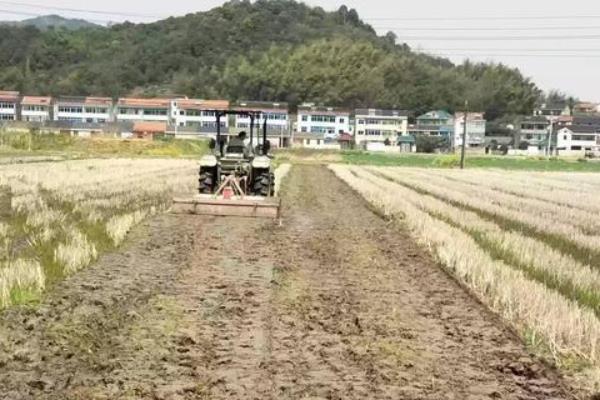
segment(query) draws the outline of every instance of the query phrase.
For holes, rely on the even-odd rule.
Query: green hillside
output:
[[[48,15],[27,19],[20,21],[0,21],[0,24],[11,26],[22,26],[20,27],[31,26],[42,30],[46,30],[52,28],[63,28],[69,30],[75,30],[85,28],[94,28],[100,26],[82,19],[65,18],[57,15]]]
[[[55,29],[42,32],[32,27],[0,27],[0,87],[29,93],[118,96],[128,94],[144,95],[177,94],[210,98],[246,99],[288,101],[293,105],[305,100],[349,107],[368,106],[405,108],[420,111],[435,108],[457,109],[469,98],[472,109],[486,110],[490,119],[504,114],[529,113],[539,95],[537,87],[517,70],[502,65],[468,64],[457,66],[445,59],[416,54],[392,34],[380,36],[353,11],[343,6],[334,13],[288,0],[259,0],[253,3],[249,1],[232,1],[212,10],[148,24],[125,23],[107,28],[92,28],[76,30]]]

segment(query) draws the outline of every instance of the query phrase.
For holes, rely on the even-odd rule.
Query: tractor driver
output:
[[[241,131],[237,136],[230,139],[227,149],[227,153],[244,153],[244,155],[247,155],[248,151],[245,141],[248,134],[244,131]]]

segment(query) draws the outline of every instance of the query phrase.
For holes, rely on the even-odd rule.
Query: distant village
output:
[[[99,135],[110,135],[126,138],[149,139],[159,136],[192,139],[206,138],[216,135],[215,110],[236,110],[262,114],[257,124],[261,126],[266,120],[267,136],[273,147],[296,147],[316,149],[360,149],[385,152],[452,152],[462,147],[466,122],[466,146],[469,150],[497,154],[594,156],[600,154],[600,104],[580,103],[572,107],[546,104],[534,110],[533,115],[521,116],[507,123],[487,123],[484,112],[458,112],[451,114],[444,110],[433,110],[421,115],[413,115],[408,111],[398,110],[364,109],[350,110],[307,103],[301,104],[293,115],[286,103],[247,101],[233,103],[223,100],[201,100],[184,97],[168,98],[121,98],[116,101],[107,97],[58,97],[30,96],[11,91],[0,91],[0,122],[5,132],[35,129],[41,132],[58,132],[84,137]],[[250,118],[246,115],[237,115],[221,120],[221,132],[226,135],[236,135],[241,131],[250,129]]]

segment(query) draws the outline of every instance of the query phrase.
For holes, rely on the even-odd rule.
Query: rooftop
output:
[[[348,115],[350,114],[349,110],[335,107],[322,106],[318,106],[311,104],[304,104],[298,106],[298,113],[317,113],[321,114],[340,115]]]
[[[236,111],[237,110],[265,111],[283,111],[288,112],[288,103],[284,102],[276,102],[254,101],[239,101],[235,106]]]
[[[409,113],[403,110],[396,110],[374,109],[356,109],[354,113],[358,116],[370,116],[393,117],[407,117]]]
[[[146,122],[142,121],[140,122],[136,122],[133,127],[133,132],[146,133],[162,133],[166,132],[167,128],[167,122]]]
[[[526,116],[521,119],[521,122],[527,122],[540,123],[549,124],[550,122],[546,117],[542,116]]]
[[[482,112],[468,112],[467,115],[467,120],[485,120],[484,117],[484,113]],[[454,117],[455,119],[460,121],[464,120],[464,111],[459,111],[455,113]]]
[[[567,130],[573,133],[589,133],[587,134],[596,133],[600,133],[600,127],[596,126],[580,125],[572,125],[570,126],[561,127],[558,131]]]
[[[16,91],[0,91],[0,101],[14,101],[14,102],[18,101],[20,93]]]
[[[415,137],[411,135],[406,135],[408,136],[399,136],[397,140],[398,145],[399,144],[404,143],[416,143],[416,141]]]
[[[451,114],[444,110],[435,110],[426,113],[418,117],[417,116],[417,120],[422,119],[451,119],[453,118],[452,114]]]
[[[572,125],[587,125],[600,126],[600,116],[574,116],[576,117],[572,117]]]
[[[121,98],[117,101],[119,106],[137,107],[145,107],[168,108],[170,105],[170,99],[154,98]]]
[[[37,105],[46,106],[51,104],[52,99],[51,97],[43,96],[26,96],[22,98],[21,104],[26,105]]]
[[[113,102],[111,98],[107,97],[60,97],[55,101],[59,104],[70,104],[79,105],[83,104],[88,105],[95,105],[112,106]]]
[[[229,101],[225,100],[213,100],[191,99],[177,99],[177,105],[180,109],[203,110],[225,110],[229,109]]]

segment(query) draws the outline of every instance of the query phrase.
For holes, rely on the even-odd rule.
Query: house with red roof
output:
[[[216,132],[216,119],[215,110],[229,110],[229,101],[225,100],[209,100],[180,98],[171,100],[171,118],[174,124],[178,128],[191,128],[197,132]],[[229,125],[227,117],[221,118],[221,127],[224,132]]]
[[[55,121],[65,121],[81,123],[102,123],[111,122],[113,118],[113,102],[111,98],[103,97],[58,97],[54,103],[54,111],[53,115]]]
[[[116,120],[120,122],[123,121],[141,121],[154,122],[158,121],[163,122],[168,122],[170,113],[171,101],[170,99],[157,98],[120,98],[117,103],[116,108]]]
[[[152,140],[155,135],[165,135],[167,128],[167,122],[159,122],[139,121],[134,123],[133,130],[133,137],[141,139],[145,139]]]
[[[47,96],[24,96],[21,101],[21,120],[27,122],[44,122],[52,120],[52,98]]]
[[[18,114],[20,96],[19,92],[13,91],[0,91],[0,121],[13,121],[19,119],[19,112]]]

